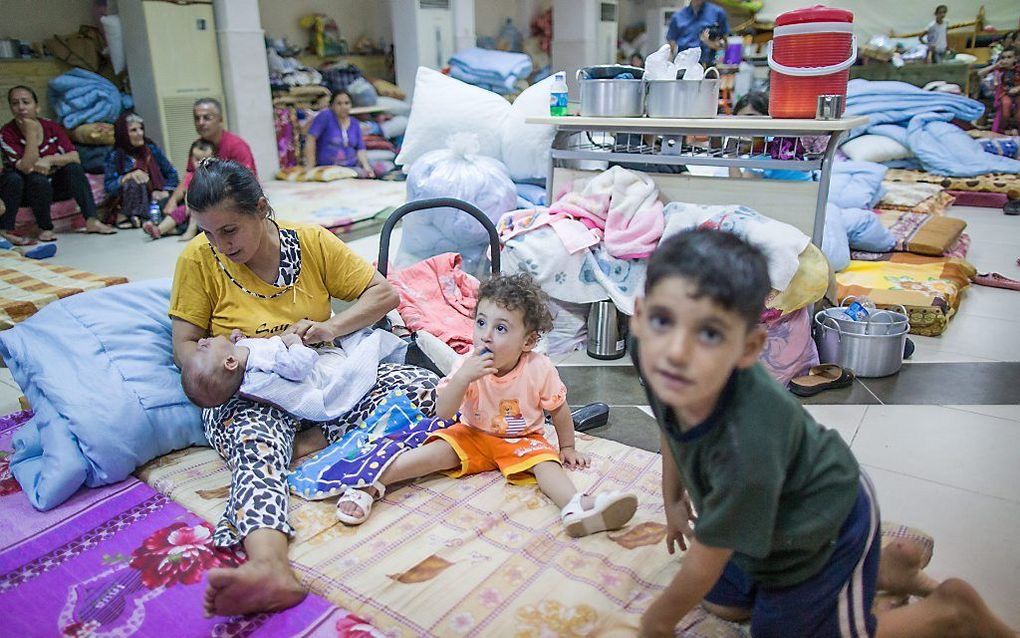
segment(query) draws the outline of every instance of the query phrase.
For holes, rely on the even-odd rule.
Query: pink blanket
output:
[[[611,256],[622,259],[643,259],[649,256],[661,239],[665,223],[658,189],[648,175],[615,166],[585,182],[573,184],[573,191],[562,196],[550,208],[550,212],[564,214],[576,219],[592,229],[603,231],[607,251]]]
[[[462,354],[469,352],[472,346],[473,320],[479,284],[478,280],[461,270],[461,256],[456,253],[443,253],[391,274],[387,277],[397,290],[400,297],[398,311],[408,328],[412,330],[424,330],[434,335]]]

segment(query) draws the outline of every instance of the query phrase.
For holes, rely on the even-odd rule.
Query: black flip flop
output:
[[[791,392],[798,396],[805,397],[813,396],[827,390],[847,387],[852,385],[855,376],[853,372],[834,364],[822,364],[811,368],[807,375],[797,377],[790,382],[789,388]]]

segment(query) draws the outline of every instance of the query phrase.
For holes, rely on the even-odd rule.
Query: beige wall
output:
[[[329,16],[335,20],[342,36],[351,47],[362,35],[366,35],[377,41],[381,36],[386,38],[388,43],[392,43],[392,32],[389,2],[382,0],[258,0],[262,26],[267,35],[273,38],[286,37],[288,42],[296,46],[306,47],[309,40],[308,31],[300,27],[298,23],[301,17],[314,13],[321,13]]]
[[[3,18],[0,22],[0,38],[12,38],[40,42],[56,34],[61,35],[76,32],[81,24],[97,24],[93,11],[93,0],[1,0]]]

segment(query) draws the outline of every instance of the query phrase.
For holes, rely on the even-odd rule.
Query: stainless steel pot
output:
[[[720,85],[719,72],[714,66],[706,70],[706,76],[714,71],[715,78],[699,80],[646,80],[647,89],[646,112],[649,117],[658,118],[715,118],[718,112]]]
[[[842,331],[853,334],[882,335],[898,334],[903,331],[905,326],[909,329],[909,319],[904,308],[898,305],[900,312],[889,310],[874,310],[866,321],[855,321],[846,317],[844,307],[830,308],[822,311],[828,318],[836,322]],[[825,321],[826,325],[832,325],[829,321]]]
[[[857,334],[844,331],[837,322],[823,311],[819,311],[814,317],[815,331],[815,339],[818,347],[820,361],[824,363],[834,363],[852,371],[859,377],[871,378],[888,376],[898,372],[902,366],[905,343],[910,324],[902,325],[902,332],[878,335]]]
[[[636,69],[635,79],[597,79],[597,75],[605,75],[609,72],[600,67],[587,67],[579,70],[576,75],[580,91],[580,115],[587,117],[641,117],[643,113],[644,89],[641,77],[641,69]],[[618,72],[632,68],[620,65],[608,65]]]

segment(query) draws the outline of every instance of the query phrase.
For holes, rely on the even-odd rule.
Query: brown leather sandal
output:
[[[810,397],[827,390],[847,387],[851,385],[855,377],[853,372],[834,364],[822,364],[811,368],[807,375],[798,377],[791,381],[789,387],[791,392],[802,397]]]

